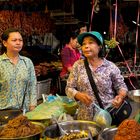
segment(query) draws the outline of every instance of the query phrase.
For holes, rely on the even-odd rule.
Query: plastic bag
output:
[[[94,116],[93,120],[99,124],[104,127],[109,127],[111,125],[112,121],[111,115],[110,115],[108,111],[102,109],[97,105],[94,103],[94,107],[95,106],[97,110]]]
[[[51,119],[52,117],[52,115],[56,117],[58,117],[62,115],[64,113],[70,114],[70,115],[75,113],[78,106],[76,102],[75,101],[70,99],[66,96],[62,96],[56,95],[58,96],[50,95],[46,97],[44,95],[44,102],[37,106],[33,111],[25,113],[27,114],[25,115],[29,118],[27,119],[34,120],[44,120]]]
[[[40,120],[51,119],[51,117],[52,115],[56,117],[58,117],[62,114],[64,113],[64,109],[63,104],[62,102],[56,99],[56,100],[49,102],[45,102],[37,106],[33,111],[25,113],[27,114],[25,115],[29,118],[27,119],[34,120]]]

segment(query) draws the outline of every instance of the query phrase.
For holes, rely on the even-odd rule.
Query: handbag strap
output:
[[[104,109],[104,107],[102,103],[101,99],[98,93],[99,93],[99,91],[96,85],[92,75],[91,70],[88,63],[87,59],[85,58],[84,62],[86,70],[90,83],[91,86],[93,91],[94,91],[95,96],[98,102],[100,107],[103,109]]]
[[[27,92],[28,88],[30,84],[29,80],[28,80],[25,86],[25,88],[23,96],[22,103],[19,109],[22,110],[23,110],[23,106],[24,106],[25,99]],[[28,68],[28,67],[27,63],[28,64],[25,59],[24,62],[27,68]],[[31,74],[30,73],[30,75],[31,75]]]
[[[23,110],[23,106],[25,101],[26,93],[27,95],[27,90],[29,85],[29,81],[28,80],[24,91],[24,93],[22,103],[20,108],[18,109]]]

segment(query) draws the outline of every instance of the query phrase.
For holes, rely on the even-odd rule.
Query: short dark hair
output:
[[[77,25],[78,29],[82,28],[83,27],[87,26],[88,25],[84,22],[80,21]]]
[[[71,38],[73,39],[77,38],[78,34],[79,36],[78,32],[74,31],[70,31],[72,32],[67,33],[65,38],[63,44],[65,44],[69,43]]]
[[[88,25],[84,22],[80,21],[81,22],[78,22],[76,29],[76,30],[78,33],[79,34],[80,33],[80,29],[83,27],[87,26]]]
[[[10,28],[6,29],[3,33],[1,37],[2,41],[4,40],[5,41],[9,38],[9,34],[13,32],[19,32],[20,34],[20,30],[15,28]]]
[[[103,44],[101,49],[100,47],[100,50],[98,56],[98,57],[102,58],[105,57],[105,48]]]
[[[19,32],[21,34],[20,30],[16,28],[10,28],[6,29],[2,34],[1,37],[1,41],[4,42],[2,41],[7,41],[9,37],[9,34],[13,32]],[[6,48],[3,44],[2,42],[1,54],[2,54],[8,50]]]

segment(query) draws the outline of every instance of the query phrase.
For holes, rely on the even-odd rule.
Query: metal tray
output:
[[[128,97],[135,102],[140,103],[140,89],[135,89],[137,90],[132,90],[128,92]]]
[[[60,125],[65,131],[69,133],[72,132],[79,132],[85,130],[89,131],[89,129],[92,134],[93,140],[97,140],[99,134],[102,130],[101,126],[94,122],[90,121],[76,120],[72,120],[74,121],[67,121],[59,123]],[[51,125],[47,127],[46,128],[43,134],[44,137],[51,138],[59,138],[61,136],[60,133],[59,129],[57,125],[58,124],[54,124],[52,125]],[[86,140],[88,140],[88,138],[83,138]],[[94,131],[96,130],[96,132],[92,132]]]

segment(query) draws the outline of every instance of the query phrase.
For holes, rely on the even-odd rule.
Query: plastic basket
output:
[[[50,94],[51,83],[52,79],[50,78],[45,80],[39,81],[37,83],[37,99],[41,99],[42,98],[42,94]]]

